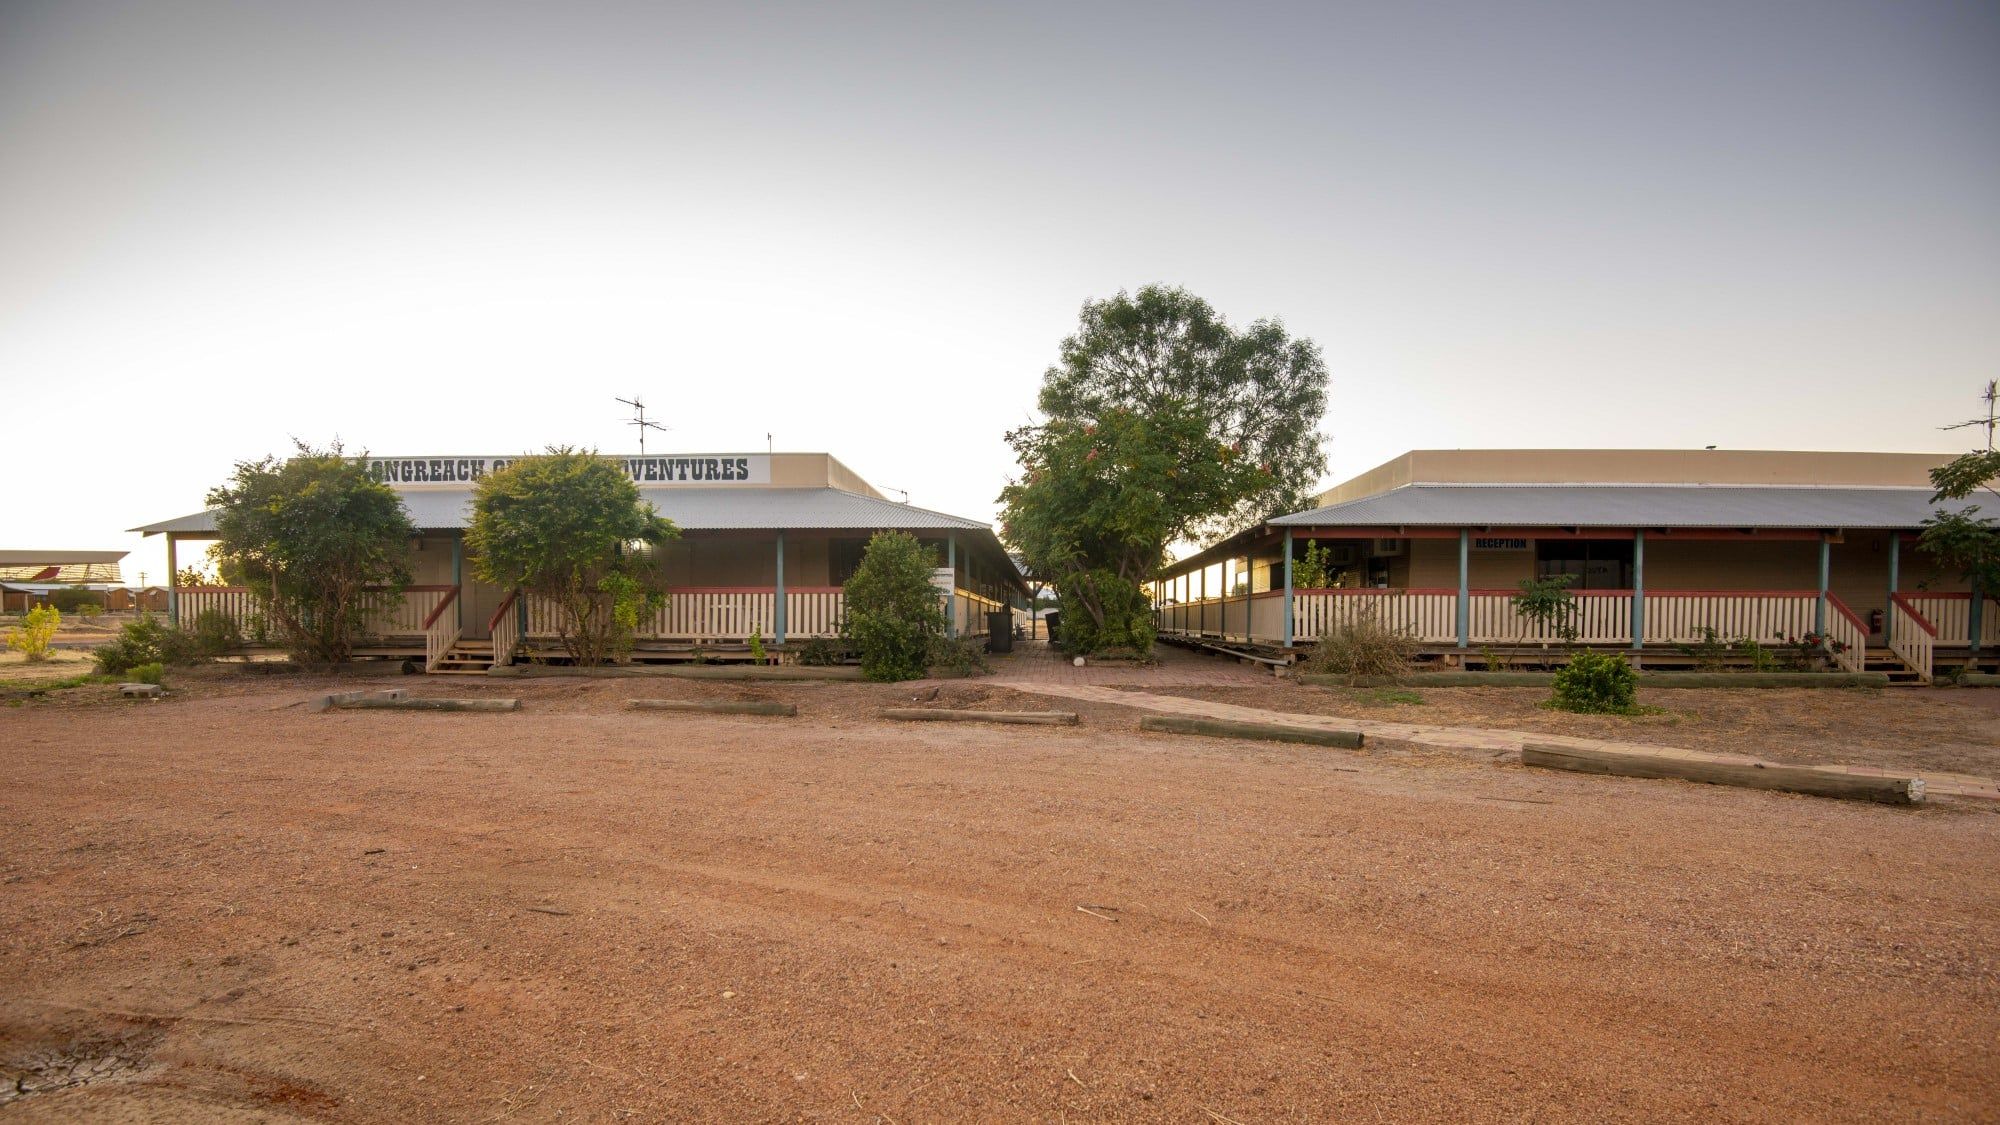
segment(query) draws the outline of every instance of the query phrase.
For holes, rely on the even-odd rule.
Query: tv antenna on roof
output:
[[[1945,431],[1963,428],[1982,427],[1986,430],[1986,448],[1988,452],[1993,452],[1996,430],[2000,428],[2000,416],[1996,416],[1996,407],[2000,405],[2000,379],[1988,382],[1981,397],[1986,406],[1985,417],[1975,418],[1957,424],[1941,427]]]
[[[614,400],[634,408],[634,417],[625,423],[637,427],[639,438],[639,452],[642,457],[645,453],[645,437],[648,429],[666,432],[670,429],[646,419],[644,401],[635,395],[634,399],[629,400],[620,398]]]

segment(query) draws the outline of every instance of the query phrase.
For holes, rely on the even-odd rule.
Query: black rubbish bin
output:
[[[1045,626],[1045,639],[1052,644],[1056,642],[1060,625],[1060,614],[1057,610],[1044,613],[1042,619]]]
[[[1002,610],[987,613],[988,625],[987,652],[992,653],[1010,653],[1012,649],[1012,611]]]

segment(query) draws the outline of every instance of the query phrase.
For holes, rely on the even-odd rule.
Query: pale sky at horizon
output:
[[[1029,416],[1041,376],[1084,300],[1158,281],[1188,287],[1237,322],[1272,316],[1323,346],[1330,372],[1330,482],[1417,447],[1680,447],[1962,450],[1972,438],[1936,429],[1974,414],[1979,387],[2000,373],[2000,4],[1954,3],[852,6],[0,2],[0,397],[12,422],[0,451],[8,487],[0,548],[128,547],[127,580],[162,580],[164,546],[123,529],[193,511],[236,462],[336,438],[379,454],[509,454],[557,443],[635,450],[615,398],[641,394],[673,432],[648,439],[653,452],[822,450],[924,506],[984,519],[1013,464],[1001,435]]]

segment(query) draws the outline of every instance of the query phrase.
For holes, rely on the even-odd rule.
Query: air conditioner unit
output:
[[[1378,557],[1398,556],[1404,553],[1405,540],[1390,538],[1386,539],[1374,539],[1371,543],[1371,555]]]

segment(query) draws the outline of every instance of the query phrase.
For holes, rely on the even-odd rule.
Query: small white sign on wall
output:
[[[931,580],[933,586],[938,590],[941,597],[948,599],[955,594],[955,572],[953,567],[939,567],[933,569]]]

